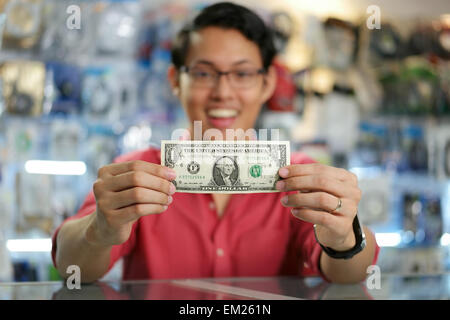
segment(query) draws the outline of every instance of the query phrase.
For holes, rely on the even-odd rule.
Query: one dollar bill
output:
[[[290,164],[290,141],[172,141],[162,140],[161,145],[161,164],[175,170],[177,176],[173,182],[178,192],[199,193],[249,193],[278,192],[275,187],[276,183],[280,178],[277,172],[280,168]]]

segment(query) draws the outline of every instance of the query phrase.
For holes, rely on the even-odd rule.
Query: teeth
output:
[[[227,118],[237,116],[238,112],[237,110],[231,109],[212,109],[208,110],[208,115],[212,117],[219,118]]]

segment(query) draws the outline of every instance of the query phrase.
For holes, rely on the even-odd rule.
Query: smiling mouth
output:
[[[208,119],[209,124],[213,127],[217,128],[218,129],[226,129],[232,127],[233,124],[237,118],[239,114],[239,111],[235,109],[227,108],[213,108],[206,111],[206,112]]]
[[[239,113],[238,110],[226,108],[213,108],[215,109],[210,109],[207,111],[207,115],[212,118],[222,119],[231,118],[235,118],[238,114]]]

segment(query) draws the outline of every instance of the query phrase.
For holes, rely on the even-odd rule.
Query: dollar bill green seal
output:
[[[250,173],[252,177],[257,178],[261,176],[262,171],[262,167],[259,165],[254,165],[250,167]]]

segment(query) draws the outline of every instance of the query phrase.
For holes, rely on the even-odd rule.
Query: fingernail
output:
[[[282,191],[280,190],[284,190],[285,186],[285,182],[283,181],[278,181],[276,184],[276,189]]]
[[[170,183],[169,194],[171,195],[175,193],[176,191],[176,186],[175,188],[174,184]]]
[[[286,168],[281,168],[279,171],[279,175],[282,177],[287,177],[289,173],[289,170]]]
[[[291,213],[295,216],[297,217],[298,211],[299,213],[298,209],[295,209],[295,208],[291,210]]]
[[[171,196],[169,196],[168,199],[167,205],[168,204],[172,203],[173,199],[173,197]]]
[[[283,205],[287,205],[288,200],[288,196],[284,196],[281,200],[281,202]]]
[[[164,211],[167,210],[168,206],[166,205],[164,205],[163,208]]]
[[[172,180],[176,178],[176,173],[175,171],[171,169],[167,169],[166,174],[167,178],[170,180]]]

